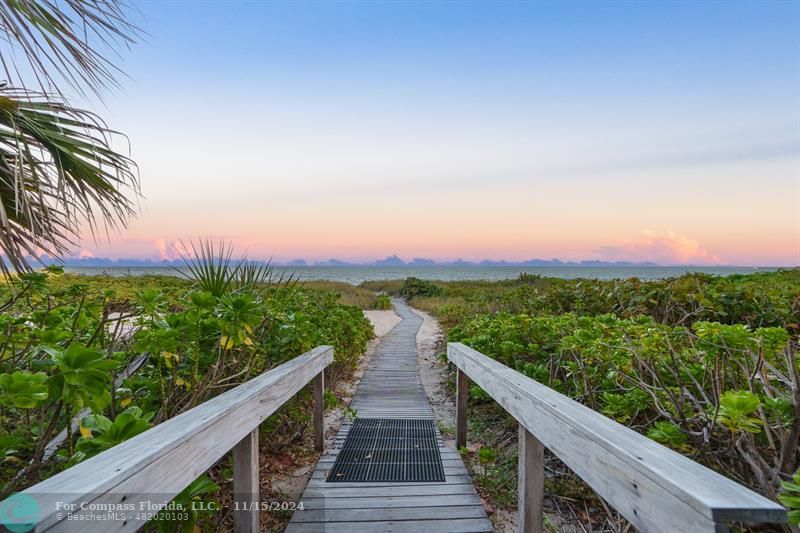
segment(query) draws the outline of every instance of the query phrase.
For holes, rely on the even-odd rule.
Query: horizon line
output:
[[[534,258],[524,260],[488,259],[467,260],[459,258],[450,260],[438,260],[427,258],[415,257],[407,261],[394,254],[381,259],[361,260],[342,260],[335,258],[315,260],[300,258],[288,260],[258,259],[245,259],[248,263],[267,264],[278,267],[410,267],[414,268],[427,267],[601,267],[676,268],[799,268],[800,264],[740,264],[718,263],[665,263],[647,260],[641,261],[585,259],[575,260],[565,260],[557,258],[546,259]],[[105,266],[114,267],[173,267],[185,264],[182,258],[119,258],[78,256],[66,257],[60,259],[45,255],[37,262],[49,264],[59,264],[67,266],[101,267]]]

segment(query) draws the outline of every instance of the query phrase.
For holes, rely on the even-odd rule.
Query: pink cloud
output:
[[[156,239],[155,242],[155,246],[159,255],[159,259],[164,260],[168,260],[172,258],[170,256],[169,258],[167,243],[165,239]]]
[[[702,247],[699,242],[686,236],[672,232],[660,235],[645,229],[637,240],[623,241],[617,244],[603,246],[594,251],[594,255],[603,260],[642,261],[650,261],[663,264],[716,264],[720,262],[720,258]]]
[[[182,257],[188,257],[193,255],[191,248],[187,248],[186,244],[180,241],[169,241],[165,239],[156,239],[154,242],[158,255],[161,260],[173,260]]]
[[[82,258],[93,258],[96,256],[95,255],[92,251],[84,249],[80,249],[82,250],[79,253],[79,257]]]

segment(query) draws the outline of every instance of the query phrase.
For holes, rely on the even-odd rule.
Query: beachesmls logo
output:
[[[29,495],[21,493],[16,493],[0,503],[0,525],[4,526],[7,530],[13,533],[25,533],[31,531],[35,526],[40,516],[40,509],[38,504],[34,498]]]

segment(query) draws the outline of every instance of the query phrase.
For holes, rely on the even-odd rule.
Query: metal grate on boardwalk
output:
[[[333,446],[322,455],[301,499],[303,510],[295,511],[286,532],[422,532],[427,533],[492,531],[492,527],[459,454],[455,449],[445,447],[434,423],[433,428],[445,481],[328,481],[329,475],[353,425],[345,421],[337,435]],[[423,320],[403,302],[395,299],[394,308],[402,320],[382,340],[359,385],[351,406],[357,413],[357,419],[393,419],[433,421],[433,413],[420,379],[417,363],[416,336]]]
[[[435,424],[431,419],[412,419],[356,418],[327,478],[327,482],[373,481],[415,482],[444,482],[445,478],[439,450]]]

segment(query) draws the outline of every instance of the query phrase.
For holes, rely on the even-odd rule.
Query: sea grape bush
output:
[[[47,374],[43,372],[32,373],[28,371],[16,371],[12,373],[0,374],[0,404],[8,407],[25,408],[33,408],[48,397]]]
[[[105,284],[106,279],[76,278],[54,270],[22,275],[0,286],[0,459],[0,498],[110,448],[320,344],[332,344],[335,349],[335,360],[328,371],[331,380],[354,365],[374,333],[360,309],[340,304],[336,294],[286,284],[275,286],[233,286],[217,295],[172,277],[142,279],[138,292],[130,290],[130,280]],[[201,480],[184,496],[197,498],[217,485]],[[302,431],[308,422],[299,415],[293,423]],[[125,295],[120,299],[113,287],[124,286]],[[66,427],[67,437],[59,441],[55,436]],[[284,410],[272,417],[292,418]]]
[[[478,315],[450,329],[449,340],[463,342],[485,354],[658,441],[756,489],[775,499],[782,482],[800,466],[800,379],[796,357],[796,340],[783,327],[760,327],[695,320],[690,326],[663,324],[650,315],[621,318],[613,314],[585,316],[574,313],[546,316],[504,313]]]
[[[610,280],[568,280],[535,276],[524,274],[514,280],[494,283],[480,282],[438,282],[439,293],[433,309],[446,326],[451,326],[474,314],[504,311],[534,315],[556,315],[564,313],[575,313],[581,315],[598,315],[610,313],[625,318],[647,315],[664,324],[688,326],[697,321],[710,321],[725,324],[744,324],[751,327],[774,326],[796,329],[800,323],[800,268],[788,270],[722,277],[693,273],[670,279],[646,281],[636,279]],[[426,307],[425,297],[420,297],[415,305]]]
[[[791,477],[800,465],[800,382],[797,355],[800,320],[800,268],[723,277],[696,273],[660,280],[569,280],[522,274],[516,279],[498,282],[476,281],[434,282],[440,290],[433,296],[416,295],[412,304],[437,316],[451,340],[463,342],[594,409],[775,499],[780,498],[796,521],[800,507]],[[481,411],[488,420],[503,420],[487,395],[475,385],[470,390],[471,401],[486,404]],[[397,291],[398,282],[366,282],[363,287]],[[500,491],[496,500],[509,499]],[[498,443],[509,440],[499,435]]]
[[[89,415],[83,418],[80,423],[80,430],[81,436],[77,442],[77,449],[79,453],[74,459],[78,461],[94,456],[145,431],[151,427],[150,423],[153,413],[143,414],[140,408],[133,405],[117,415],[113,421],[100,414]]]
[[[400,295],[410,300],[418,296],[427,296],[429,297],[441,295],[442,289],[433,282],[413,277],[409,277],[404,282],[400,291]]]

